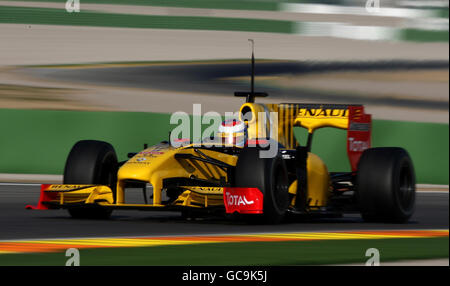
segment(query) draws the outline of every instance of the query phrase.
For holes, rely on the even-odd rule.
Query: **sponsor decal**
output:
[[[261,191],[257,188],[234,188],[226,187],[223,192],[223,196],[225,208],[227,213],[232,213],[236,212],[244,214],[259,214],[263,213],[263,195]]]
[[[64,191],[78,189],[88,187],[93,185],[76,185],[62,184],[58,184],[56,185],[51,185],[45,190],[50,191]]]
[[[153,157],[153,155],[161,155],[165,153],[161,151],[143,151],[138,153],[140,155],[151,157]]]
[[[145,150],[138,153],[138,155],[142,155],[148,157],[156,157],[153,155],[161,155],[165,153],[167,149],[167,145],[160,144],[155,146],[150,149]]]
[[[209,192],[214,193],[222,192],[223,190],[223,188],[221,187],[184,187],[188,190],[195,191]]]
[[[351,122],[349,128],[350,131],[370,131],[371,125],[370,123],[361,123]]]
[[[344,117],[348,117],[348,109],[324,109],[320,108],[316,109],[310,108],[303,108],[299,110],[298,117]]]
[[[363,106],[349,106],[349,120],[347,136],[347,151],[350,162],[351,168],[353,172],[357,171],[357,166],[363,151],[371,147],[371,114],[365,114]]]
[[[137,158],[136,161],[139,162],[145,161],[147,159],[144,157],[139,157],[141,158]]]
[[[365,141],[355,140],[355,138],[351,137],[349,139],[348,137],[349,145],[349,151],[358,152],[362,152],[367,149],[369,148],[369,146],[368,142]]]
[[[247,205],[251,205],[254,204],[254,201],[252,200],[249,201],[245,196],[246,195],[233,195],[229,192],[225,192],[226,196],[227,204],[230,206],[239,206],[243,205],[243,206]]]

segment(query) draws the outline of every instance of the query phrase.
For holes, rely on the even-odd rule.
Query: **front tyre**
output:
[[[262,218],[264,223],[274,224],[282,221],[289,205],[288,181],[287,170],[284,162],[281,157],[277,156],[273,158],[260,158],[258,148],[244,148],[239,155],[234,176],[234,187],[257,187],[263,194],[263,213]]]
[[[401,148],[393,147],[385,147],[381,148],[373,148],[365,150],[360,159],[356,179],[356,187],[358,203],[363,219],[367,221],[402,223],[407,222],[414,212],[415,206],[415,175],[412,161],[407,151]]]
[[[115,150],[111,144],[102,141],[88,140],[83,140],[76,143],[71,150],[67,159],[64,171],[64,184],[85,184],[106,185],[110,187],[113,192],[114,198],[116,187],[118,162]],[[112,210],[99,207],[99,206],[72,208],[68,210],[71,216],[75,218],[87,218],[104,219],[110,217]]]

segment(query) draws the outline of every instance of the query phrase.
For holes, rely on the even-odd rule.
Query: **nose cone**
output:
[[[128,161],[119,169],[118,174],[118,179],[120,180],[129,179],[143,181],[149,181],[152,173],[163,163],[169,158],[173,156],[173,150],[176,150],[168,144],[160,144],[151,147],[140,152]]]
[[[138,163],[127,162],[120,168],[118,174],[118,180],[129,179],[143,181],[149,181],[150,176],[151,172],[151,168],[149,165],[140,162]]]

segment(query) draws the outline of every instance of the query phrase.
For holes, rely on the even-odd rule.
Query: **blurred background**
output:
[[[419,183],[448,184],[449,18],[448,9],[449,1],[435,0],[329,0],[273,1],[265,0],[82,0],[78,1],[54,0],[0,1],[0,180],[37,180],[35,175],[52,175],[51,180],[60,181],[67,153],[76,141],[84,139],[104,140],[112,143],[123,161],[128,152],[140,151],[145,143],[153,144],[168,138],[170,114],[176,111],[192,112],[192,103],[202,103],[202,113],[237,111],[243,99],[233,97],[233,91],[249,89],[251,45],[248,39],[254,39],[256,62],[256,90],[269,92],[270,96],[258,101],[263,103],[306,102],[364,104],[368,112],[373,114],[373,146],[402,146],[410,152],[414,162]],[[350,168],[345,153],[345,132],[323,129],[316,136],[312,151],[318,153],[334,172]]]
[[[366,249],[379,248],[382,262],[400,260],[396,265],[448,265],[449,81],[449,0],[299,0],[295,1],[243,0],[0,0],[0,265],[65,265],[67,258],[63,252],[69,247],[81,248],[81,265],[317,265],[367,262]],[[256,100],[262,103],[331,103],[364,104],[367,112],[373,115],[372,146],[399,146],[408,150],[414,163],[418,186],[416,211],[410,222],[405,224],[362,223],[360,214],[347,214],[341,218],[294,219],[278,225],[260,225],[211,217],[186,219],[176,212],[149,212],[116,210],[111,220],[71,220],[65,210],[44,212],[24,210],[25,204],[35,204],[41,183],[61,182],[66,158],[73,145],[79,140],[92,139],[111,142],[121,160],[126,160],[128,152],[139,152],[147,144],[152,145],[168,139],[171,114],[179,110],[192,114],[194,103],[202,103],[202,114],[213,110],[222,114],[237,111],[244,100],[233,96],[234,91],[249,91],[251,46],[249,39],[254,39],[256,63],[256,90],[268,92],[269,97]],[[331,171],[349,171],[345,131],[326,128],[316,131],[312,148],[325,162]],[[304,142],[302,130],[294,130],[300,142]],[[258,237],[248,237],[249,233],[267,233]],[[177,277],[171,269],[170,277]]]

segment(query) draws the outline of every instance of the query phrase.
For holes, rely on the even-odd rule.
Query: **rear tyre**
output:
[[[64,184],[91,184],[106,185],[112,188],[114,200],[116,189],[118,163],[116,153],[112,145],[106,142],[91,140],[84,140],[76,143],[71,150],[67,159],[64,171]],[[88,207],[72,208],[68,210],[70,215],[75,218],[86,218],[105,219],[110,217],[112,210],[96,206]]]
[[[285,216],[289,204],[288,181],[287,170],[284,161],[278,156],[271,158],[259,158],[259,149],[253,148],[244,148],[240,154],[236,165],[234,177],[234,187],[257,187],[263,194],[263,215],[259,218],[265,223],[273,224],[281,222]],[[255,218],[252,214],[251,218]],[[250,221],[255,223],[255,220]]]
[[[358,203],[364,221],[377,222],[405,223],[412,215],[415,208],[415,175],[413,165],[410,157],[407,151],[401,148],[391,147],[385,147],[383,148],[373,148],[365,150],[360,159],[356,179],[356,186]]]

